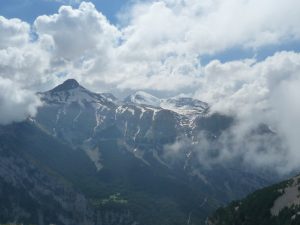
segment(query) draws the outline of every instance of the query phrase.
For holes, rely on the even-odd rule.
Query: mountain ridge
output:
[[[111,101],[118,105],[132,104],[135,105],[142,105],[150,107],[166,109],[167,110],[173,111],[180,114],[185,114],[182,112],[178,113],[185,108],[188,110],[192,108],[194,112],[200,114],[208,111],[209,105],[206,103],[194,98],[188,97],[181,97],[177,96],[169,98],[158,98],[144,91],[137,91],[121,100],[117,98],[111,93],[98,93],[92,92],[88,90],[82,86],[74,79],[67,79],[63,83],[48,91],[38,93],[39,96],[48,95],[52,96],[60,92],[64,92],[79,88],[78,89],[82,92],[87,92],[94,96],[101,96],[102,98],[106,98]],[[176,107],[180,109],[176,111]]]

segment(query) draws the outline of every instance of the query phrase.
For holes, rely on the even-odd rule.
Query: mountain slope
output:
[[[5,223],[11,222],[29,224],[55,223],[60,224],[69,224],[80,223],[91,224],[93,211],[88,207],[88,203],[84,196],[74,191],[70,185],[66,184],[62,177],[58,174],[53,175],[50,169],[51,164],[55,163],[52,157],[49,159],[45,153],[49,154],[53,147],[59,152],[62,146],[58,144],[51,146],[53,143],[45,139],[41,133],[29,124],[23,123],[0,128],[0,184],[0,212],[0,222]],[[49,165],[41,164],[41,160],[33,156],[32,151],[38,151],[37,154],[49,161]],[[32,141],[27,139],[24,135],[32,137],[33,143],[28,143]],[[38,146],[43,142],[42,146]]]
[[[57,140],[43,131],[32,122],[25,122],[2,127],[0,129],[0,216],[0,222],[5,223],[40,224],[52,224],[67,225],[80,224],[95,225],[104,223],[110,225],[114,224],[113,220],[123,219],[123,223],[117,224],[130,225],[135,222],[129,218],[127,209],[117,210],[111,210],[103,207],[99,211],[90,201],[90,199],[81,194],[84,186],[82,184],[91,182],[88,177],[95,173],[93,164],[85,154],[81,151],[75,150],[69,147]],[[107,219],[110,214],[114,214],[114,217]]]
[[[195,116],[199,115],[204,114],[208,111],[209,107],[208,104],[199,100],[187,97],[172,97],[174,98],[164,99],[162,100],[160,106],[165,109],[168,109],[174,111],[179,114],[189,116]]]
[[[207,222],[207,225],[271,225],[296,225],[300,224],[300,176],[297,176],[291,179],[255,192],[246,197],[245,199],[231,203],[228,207],[218,209]]]
[[[3,132],[0,139],[5,147],[5,151],[11,158],[14,153],[18,158],[1,164],[1,177],[9,181],[1,181],[1,192],[7,194],[0,197],[4,210],[0,214],[0,222],[18,222],[26,224],[36,223],[41,224],[40,219],[44,223],[69,224],[100,224],[112,212],[112,220],[119,221],[117,225],[130,224],[141,220],[145,224],[151,224],[161,222],[161,224],[182,224],[186,219],[185,211],[199,208],[204,198],[195,188],[190,187],[187,181],[181,181],[173,177],[168,178],[169,174],[161,168],[156,171],[142,163],[113,141],[107,141],[101,142],[103,156],[105,160],[104,169],[98,172],[83,151],[73,149],[56,140],[30,123],[23,123],[3,128]],[[126,203],[105,202],[118,193],[122,194],[120,199],[126,199]],[[194,221],[202,221],[208,212],[203,211],[193,217]],[[33,167],[40,175],[38,177],[32,176]],[[6,156],[0,155],[1,162],[6,162]],[[85,194],[85,197],[76,193],[72,188]],[[51,183],[44,181],[45,178],[50,179]],[[10,181],[15,176],[17,180]],[[23,169],[29,166],[28,171]],[[107,222],[103,224],[116,224]],[[30,188],[36,187],[36,191]],[[62,215],[68,215],[61,219]],[[95,219],[96,214],[100,215]],[[61,208],[61,204],[66,208]],[[166,208],[161,208],[162,204]],[[13,217],[18,214],[18,218]],[[24,182],[26,186],[22,187]],[[70,198],[66,196],[75,196]]]
[[[208,104],[199,100],[188,97],[176,97],[164,99],[160,99],[154,96],[142,91],[139,91],[129,96],[124,99],[124,102],[129,104],[145,106],[152,107],[159,109],[159,108],[172,111],[175,112],[180,115],[187,116],[192,116],[203,115],[207,112],[209,108]]]

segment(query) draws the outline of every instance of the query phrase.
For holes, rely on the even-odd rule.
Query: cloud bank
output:
[[[300,54],[292,52],[281,52],[261,62],[254,62],[250,60],[221,63],[218,61],[214,61],[208,64],[205,68],[205,75],[202,82],[202,87],[195,95],[214,103],[211,110],[229,115],[234,115],[237,119],[237,123],[229,132],[231,139],[235,144],[233,145],[228,145],[228,134],[223,134],[222,145],[221,149],[225,150],[231,146],[232,151],[243,151],[238,154],[251,159],[257,156],[256,160],[251,160],[268,166],[276,164],[281,171],[295,168],[299,168],[298,163],[300,158],[299,145],[300,119],[300,104],[298,100],[300,93]],[[270,125],[272,130],[280,137],[283,146],[280,146],[278,139],[276,144],[268,135],[266,138],[256,137],[252,137],[252,141],[248,142],[251,138],[248,134],[254,129],[260,126],[260,124],[265,124]],[[263,148],[268,151],[259,151]],[[284,148],[284,152],[278,150]],[[251,146],[251,150],[246,148]]]
[[[250,49],[254,50],[271,45],[276,46],[286,42],[299,41],[300,37],[300,29],[297,23],[300,12],[299,1],[293,0],[272,2],[267,0],[262,3],[257,0],[242,1],[234,0],[225,1],[213,0],[198,1],[188,0],[161,0],[135,4],[119,17],[122,19],[119,25],[111,24],[103,14],[97,10],[92,3],[83,2],[76,8],[69,6],[62,6],[57,14],[39,16],[32,25],[16,19],[10,20],[1,17],[1,48],[10,53],[12,47],[16,51],[34,52],[28,62],[44,59],[41,63],[34,63],[40,67],[35,69],[39,74],[35,78],[48,76],[38,82],[37,87],[48,82],[58,82],[69,77],[75,77],[89,87],[96,89],[108,89],[113,86],[122,89],[134,89],[138,86],[143,89],[178,92],[197,89],[206,75],[207,66],[201,64],[202,58],[208,54],[217,54],[232,48]],[[23,68],[11,68],[11,76],[20,72]],[[13,57],[8,54],[7,58]]]
[[[270,125],[282,139],[287,147],[285,154],[291,167],[295,167],[300,156],[298,148],[298,135],[300,131],[300,123],[299,114],[300,104],[298,100],[300,83],[300,52],[278,52],[261,61],[254,59],[244,59],[228,62],[220,62],[217,58],[206,65],[202,65],[203,58],[208,55],[213,56],[234,48],[250,50],[254,52],[266,47],[276,47],[285,43],[300,42],[300,28],[298,24],[300,12],[300,2],[296,0],[261,1],[257,0],[202,0],[161,0],[155,1],[137,2],[119,16],[120,24],[111,24],[102,13],[98,11],[92,3],[82,2],[78,7],[62,6],[55,15],[40,15],[32,25],[18,19],[7,19],[0,16],[0,79],[2,87],[0,93],[0,123],[7,123],[20,120],[34,114],[40,101],[32,94],[36,91],[44,90],[68,78],[76,78],[84,85],[96,91],[109,91],[115,88],[125,91],[139,89],[178,94],[184,92],[211,104],[213,111],[236,116],[239,122],[234,135],[238,140],[242,140],[252,128],[263,122]],[[20,113],[15,114],[8,113],[15,107]]]

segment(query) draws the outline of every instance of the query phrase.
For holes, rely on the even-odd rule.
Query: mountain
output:
[[[158,98],[154,96],[143,91],[139,91],[135,93],[127,97],[126,97],[124,101],[127,103],[129,103],[141,105],[146,105],[150,106],[159,107],[161,102],[162,101]]]
[[[208,104],[199,100],[188,97],[176,97],[165,99],[160,99],[152,95],[142,91],[139,91],[125,98],[123,102],[136,105],[141,105],[159,108],[172,111],[177,113],[178,114],[188,116],[192,116],[203,115],[207,112],[209,108]]]
[[[25,164],[31,166],[54,184],[63,187],[65,191],[57,191],[51,186],[42,183],[36,192],[32,193],[30,187],[40,183],[39,179],[30,175],[30,168],[22,174],[16,175],[21,179],[7,182],[8,177],[14,176],[18,172],[11,169],[9,173],[0,175],[0,184],[6,185],[8,191],[27,183],[31,184],[23,188],[23,193],[31,193],[26,203],[19,205],[20,197],[12,192],[11,202],[31,217],[16,217],[12,214],[0,214],[0,223],[14,222],[43,224],[50,221],[64,225],[72,224],[141,225],[159,225],[192,224],[204,224],[207,216],[220,206],[273,182],[273,178],[261,172],[244,168],[240,161],[220,164],[210,168],[202,164],[197,153],[201,147],[200,134],[205,134],[212,142],[234,124],[234,118],[218,114],[210,114],[208,104],[196,99],[178,97],[167,99],[160,99],[143,92],[139,92],[123,100],[118,99],[109,93],[94,93],[81,86],[77,81],[70,79],[51,90],[37,94],[43,102],[36,116],[23,123],[12,124],[1,129],[0,139],[2,144],[0,149],[7,149],[0,158],[6,160],[6,155],[15,154],[18,159],[10,162],[11,167],[21,171]],[[80,197],[84,203],[81,210],[77,210],[76,198],[69,198],[70,195]],[[11,201],[0,197],[0,202],[6,202],[1,208],[6,208]],[[57,204],[68,206],[64,209],[49,207]],[[41,213],[35,213],[40,205],[44,209]],[[47,198],[41,197],[40,192],[49,194]],[[24,164],[18,164],[18,160],[24,160]],[[27,204],[35,207],[26,208]],[[64,218],[53,221],[53,218]],[[182,146],[180,150],[175,146]],[[52,216],[47,216],[50,211]]]
[[[206,103],[199,100],[187,97],[172,97],[174,98],[167,99],[163,99],[160,105],[162,108],[171,110],[179,114],[190,116],[195,116],[199,115],[204,114],[208,111],[209,107],[210,106]]]
[[[108,208],[97,209],[79,190],[81,182],[89,182],[89,176],[93,176],[94,168],[88,157],[81,151],[72,148],[55,139],[50,135],[42,130],[31,121],[0,127],[0,224],[52,224],[65,225],[84,224],[88,225],[105,224],[114,224],[114,220],[118,219],[123,222],[117,223],[121,225],[130,225],[134,223],[126,209],[118,210],[112,210]],[[110,217],[114,214],[114,218]]]
[[[227,207],[218,209],[207,221],[207,225],[262,225],[296,225],[300,224],[300,176],[296,176],[288,180],[257,191],[242,200],[233,202]]]

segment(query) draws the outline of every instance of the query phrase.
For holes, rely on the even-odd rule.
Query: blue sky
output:
[[[34,21],[37,16],[45,14],[49,15],[50,14],[56,13],[58,9],[61,5],[65,4],[58,1],[52,0],[0,0],[0,15],[1,15],[7,18],[12,18],[16,17],[28,22],[31,23]],[[101,11],[111,22],[115,23],[117,19],[116,16],[119,11],[128,4],[129,4],[130,0],[92,0],[93,3],[99,11]]]
[[[277,52],[282,51],[291,51],[300,52],[300,42],[298,41],[291,41],[293,42],[282,43],[275,45],[264,46],[264,47],[255,50],[253,49],[246,49],[238,47],[232,48],[225,51],[221,53],[213,55],[206,55],[201,58],[201,62],[204,66],[212,60],[215,59],[221,60],[219,61],[224,62],[248,58],[254,58],[258,61],[262,61],[268,57],[273,55]]]

